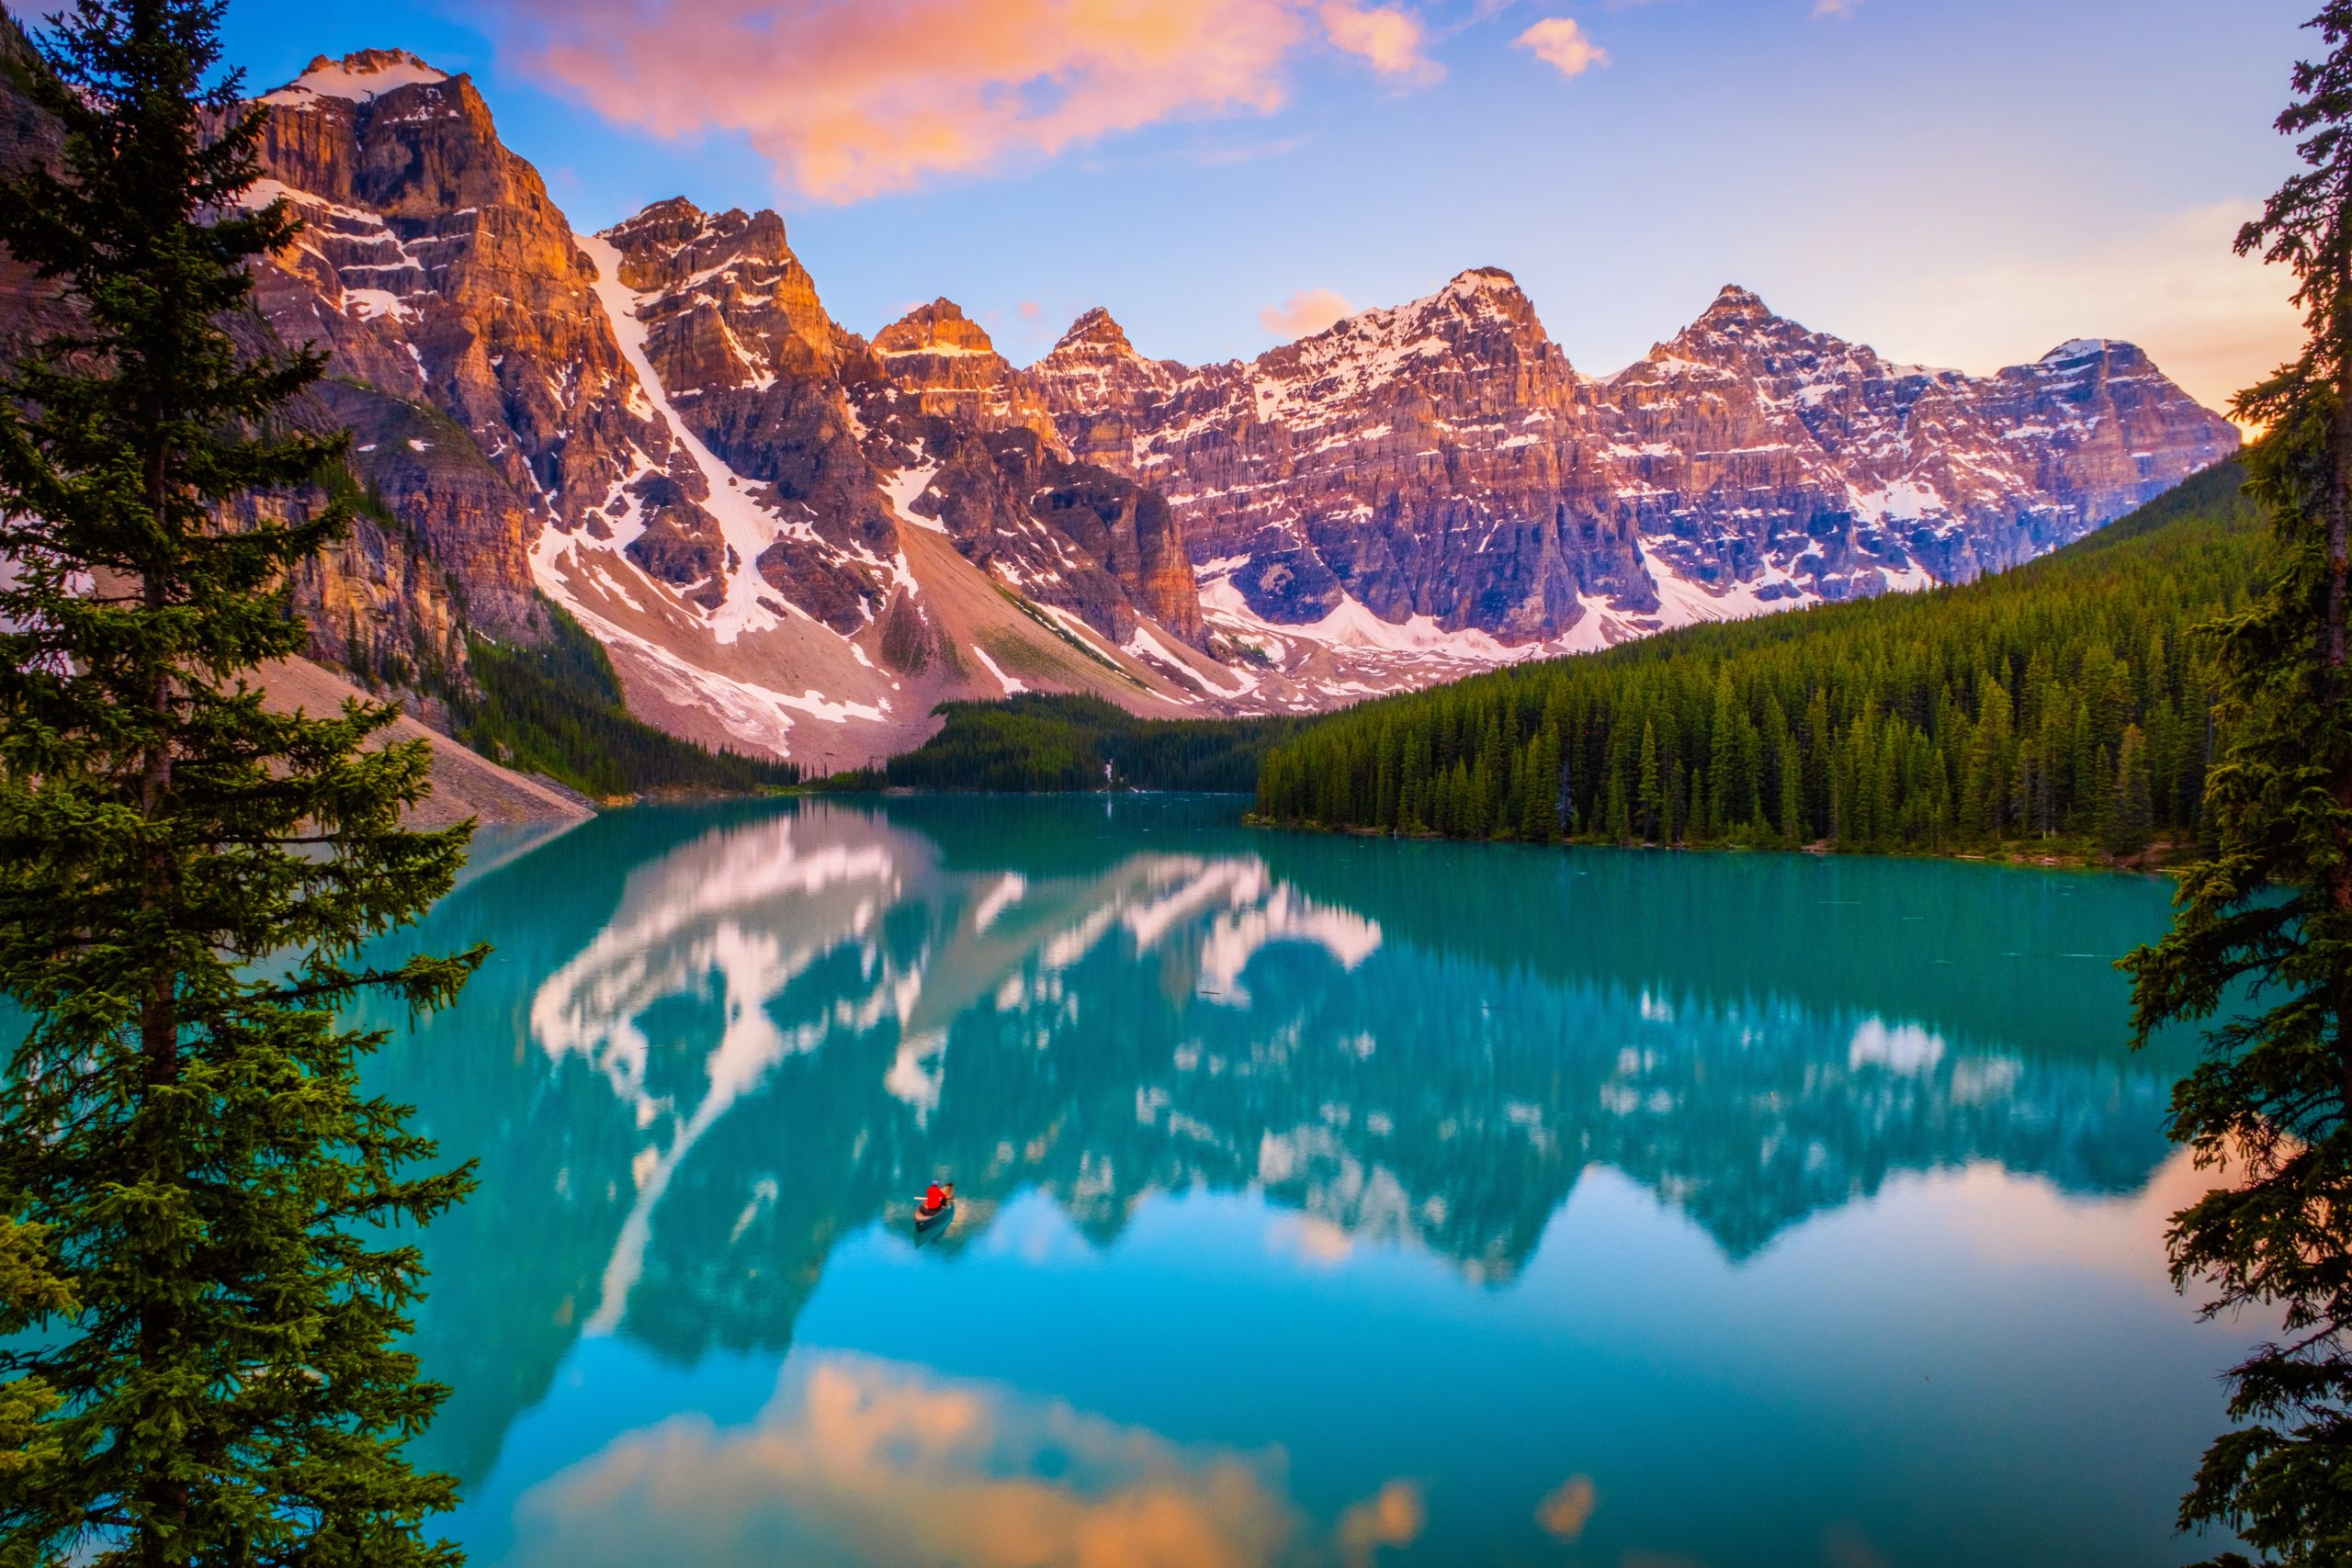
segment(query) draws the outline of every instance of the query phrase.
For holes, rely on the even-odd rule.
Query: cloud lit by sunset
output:
[[[1317,288],[1295,291],[1280,306],[1269,305],[1259,312],[1260,324],[1277,337],[1287,341],[1320,332],[1351,312],[1354,307],[1343,297],[1329,288]]]
[[[1142,0],[1114,7],[1071,0],[729,0],[684,10],[678,5],[526,0],[514,16],[514,34],[532,69],[603,116],[669,137],[710,130],[741,132],[804,197],[839,203],[910,188],[930,176],[967,174],[1026,158],[1046,157],[1169,118],[1272,113],[1286,103],[1291,57],[1317,44],[1356,60],[1380,76],[1420,84],[1442,73],[1423,54],[1420,21],[1398,6],[1362,6],[1346,0]]]
[[[1590,41],[1574,18],[1555,17],[1540,21],[1528,28],[1513,40],[1513,47],[1525,50],[1566,77],[1575,77],[1594,67],[1609,64],[1609,53]]]

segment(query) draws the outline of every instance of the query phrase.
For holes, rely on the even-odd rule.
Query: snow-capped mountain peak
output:
[[[277,105],[299,104],[308,98],[329,97],[362,104],[401,87],[449,81],[450,75],[407,51],[367,49],[334,59],[322,54],[314,58],[295,80],[264,96],[263,102]]]

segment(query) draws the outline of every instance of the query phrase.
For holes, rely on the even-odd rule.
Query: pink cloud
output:
[[[1029,158],[1052,156],[1101,139],[1169,119],[1270,113],[1283,105],[1291,58],[1319,44],[1355,56],[1384,77],[1425,81],[1438,69],[1422,56],[1420,22],[1398,6],[1362,7],[1351,0],[507,0],[504,46],[533,73],[615,121],[672,137],[716,130],[744,134],[792,188],[818,201],[846,202]]]
[[[1371,1568],[1381,1547],[1408,1547],[1419,1539],[1426,1524],[1426,1507],[1418,1483],[1399,1478],[1385,1483],[1374,1495],[1351,1506],[1340,1517],[1335,1532],[1342,1561],[1351,1568]]]
[[[1362,7],[1348,0],[1324,0],[1319,15],[1329,40],[1335,48],[1362,58],[1380,74],[1416,84],[1425,84],[1442,78],[1444,70],[1424,54],[1424,29],[1418,17],[1397,6]]]
[[[1590,1477],[1580,1473],[1571,1476],[1539,1502],[1535,1517],[1540,1527],[1559,1540],[1571,1542],[1578,1540],[1597,1504],[1597,1490]]]
[[[1574,77],[1595,66],[1608,65],[1610,56],[1584,34],[1576,19],[1556,17],[1534,23],[1513,39],[1512,48],[1526,50],[1566,77]]]
[[[1355,308],[1344,297],[1326,288],[1295,290],[1283,305],[1264,307],[1258,317],[1263,328],[1287,341],[1320,332],[1352,312]]]

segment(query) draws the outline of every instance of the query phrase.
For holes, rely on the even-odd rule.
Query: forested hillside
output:
[[[2213,739],[2195,627],[2245,603],[2257,578],[2265,541],[2234,461],[2208,470],[2087,540],[2013,571],[1961,586],[1670,633],[1595,655],[1524,667],[1359,706],[1314,724],[1269,752],[1259,780],[1259,813],[1282,823],[1479,838],[1931,851],[2022,842],[2126,854],[2194,835]]]
[[[567,612],[548,603],[551,626],[542,646],[507,646],[477,637],[469,652],[474,690],[453,694],[458,739],[509,766],[547,775],[591,795],[605,797],[673,791],[737,793],[798,784],[802,771],[791,763],[725,750],[713,751],[648,725],[628,713],[619,680],[604,649]]]
[[[917,750],[890,759],[884,772],[842,775],[834,787],[890,787],[1012,793],[1079,792],[1116,788],[1245,792],[1253,788],[1266,748],[1295,732],[1299,721],[1280,718],[1201,721],[1145,721],[1107,702],[1091,697],[1030,694],[995,702],[944,704],[944,729]]]

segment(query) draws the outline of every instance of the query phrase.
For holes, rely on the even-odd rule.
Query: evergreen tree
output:
[[[362,749],[394,710],[355,702],[327,719],[268,713],[244,674],[305,644],[285,591],[289,570],[345,525],[348,502],[332,501],[296,522],[224,526],[225,503],[254,493],[297,501],[340,461],[341,442],[292,431],[287,405],[322,372],[318,355],[241,352],[228,329],[250,315],[251,262],[290,241],[297,226],[283,201],[246,210],[261,122],[217,71],[219,5],[206,0],[84,0],[60,19],[27,86],[66,131],[62,168],[28,172],[0,191],[0,243],[62,288],[75,323],[11,366],[0,393],[0,550],[15,566],[0,590],[0,987],[26,1016],[0,1117],[0,1420],[17,1444],[0,1472],[0,1562],[118,1564],[419,1564],[457,1560],[418,1530],[453,1498],[447,1478],[413,1473],[401,1452],[443,1396],[394,1346],[418,1287],[418,1254],[381,1226],[422,1223],[464,1194],[468,1174],[404,1175],[433,1148],[403,1129],[405,1109],[360,1093],[356,1067],[382,1037],[338,1028],[334,1010],[368,988],[427,1008],[448,1000],[481,955],[361,967],[360,944],[416,915],[451,884],[468,829],[412,835],[398,819],[429,787],[423,745]]]
[[[1267,747],[1258,809],[1269,820],[1387,828],[1385,757],[1394,754],[1398,825],[1414,807],[1420,830],[1530,840],[1553,836],[1534,796],[1543,780],[1557,780],[1554,821],[1566,838],[1707,844],[1829,841],[1842,849],[1929,849],[2063,837],[2070,849],[2106,853],[2125,731],[2140,728],[2149,770],[2150,831],[2184,845],[2198,834],[2200,784],[2211,745],[2208,656],[2186,654],[2188,629],[2245,603],[2257,584],[2264,541],[2234,463],[2196,477],[2137,513],[2042,560],[1960,588],[1823,607],[1799,616],[1687,627],[1597,654],[1525,664],[1449,686],[1382,699],[1250,740]],[[976,710],[1009,727],[1022,698]],[[1645,736],[1655,754],[1655,791],[1644,803]],[[893,761],[891,782],[948,782],[902,766]],[[951,716],[949,730],[916,758],[945,749],[963,722]],[[1474,759],[1459,791],[1451,777],[1458,759]],[[1215,725],[1161,727],[1205,739]],[[1342,773],[1350,815],[1334,818]]]
[[[2226,743],[2206,784],[2211,855],[2185,875],[2171,933],[2131,956],[2138,1041],[2169,1021],[2227,1016],[2209,1032],[2206,1057],[2175,1089],[2170,1134],[2231,1179],[2175,1216],[2168,1244],[2175,1283],[2206,1287],[2208,1315],[2252,1306],[2284,1327],[2230,1371],[2232,1428],[2211,1443],[2179,1514],[2183,1526],[2228,1526],[2273,1564],[2318,1565],[2352,1561],[2352,727],[2346,725],[2346,514],[2352,480],[2352,0],[2334,0],[2313,22],[2330,52],[2293,70],[2294,102],[2278,120],[2306,164],[2241,232],[2237,248],[2294,267],[2310,336],[2301,357],[2236,401],[2241,416],[2270,426],[2248,465],[2275,540],[2275,572],[2252,606],[2220,623],[2220,712]]]
[[[2135,855],[2144,850],[2149,842],[2154,821],[2153,784],[2144,734],[2137,725],[2126,727],[2117,758],[2115,794],[2108,845],[2110,852],[2119,856]]]
[[[1655,724],[1645,722],[1642,733],[1639,754],[1639,767],[1634,795],[1637,816],[1635,827],[1644,842],[1656,841],[1664,830],[1666,822],[1666,802],[1659,772],[1659,753]]]

